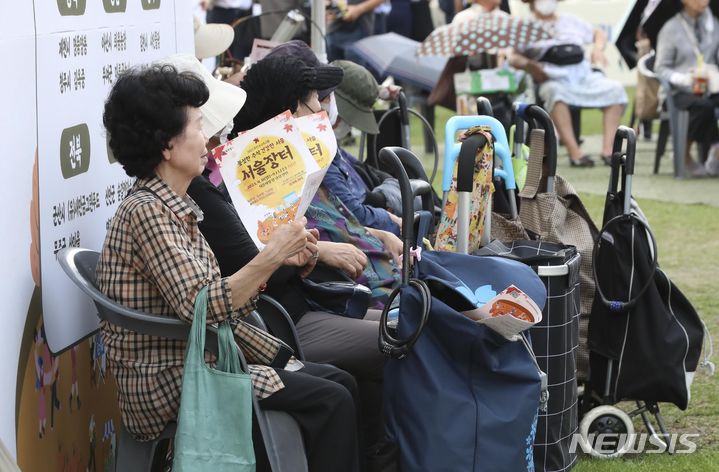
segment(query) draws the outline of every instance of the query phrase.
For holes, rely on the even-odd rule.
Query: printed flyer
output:
[[[542,312],[531,298],[514,285],[511,285],[486,303],[471,311],[462,312],[467,316],[479,323],[486,325],[510,341],[515,340],[517,335],[542,320]]]
[[[219,166],[222,177],[242,222],[258,248],[262,249],[269,240],[275,228],[303,216],[319,186],[337,149],[336,141],[327,114],[323,112],[296,119],[287,111],[244,133],[223,145],[213,149],[212,154]]]

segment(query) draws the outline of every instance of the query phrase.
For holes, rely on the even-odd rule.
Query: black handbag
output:
[[[307,302],[313,310],[326,312],[339,315],[358,319],[362,319],[365,315],[369,306],[372,294],[370,289],[363,285],[352,282],[344,281],[334,281],[316,282],[306,278],[302,279],[303,285],[303,290]]]
[[[575,44],[561,44],[550,47],[540,58],[540,61],[557,65],[570,65],[579,63],[584,60],[584,49],[582,46]]]

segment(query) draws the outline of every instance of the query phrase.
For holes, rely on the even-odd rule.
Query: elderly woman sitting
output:
[[[700,62],[716,71],[717,57],[719,50],[719,22],[708,7],[709,0],[681,0],[684,9],[664,24],[658,35],[656,51],[655,68],[656,72],[672,84],[672,92],[677,108],[689,110],[690,117],[687,146],[684,152],[685,166],[690,176],[701,176],[709,173],[716,176],[719,171],[719,161],[716,147],[709,153],[710,147],[719,141],[719,131],[715,114],[715,107],[719,106],[719,94],[711,94],[711,90],[693,90],[694,80],[699,72]],[[705,167],[692,159],[690,151],[693,142],[701,143],[703,159],[707,158]]]
[[[323,184],[313,200],[306,214],[310,227],[318,229],[320,236],[319,260],[332,265],[339,259],[351,263],[351,267],[343,268],[353,279],[370,287],[377,307],[383,306],[383,301],[396,285],[399,275],[394,261],[401,253],[402,242],[393,233],[379,229],[362,226],[354,214]],[[258,62],[249,70],[241,85],[248,92],[248,106],[239,111],[234,121],[235,125],[233,133],[251,129],[288,108],[297,116],[321,111],[327,100],[320,103],[317,91],[307,87],[301,80],[301,71],[308,66],[301,60],[293,56],[274,55]],[[341,68],[331,67],[333,69],[342,72]]]
[[[206,139],[221,130],[203,123],[203,105],[227,110],[226,106],[208,103],[209,91],[202,79],[191,73],[179,73],[174,66],[164,65],[130,70],[117,80],[106,102],[103,118],[112,152],[127,174],[138,178],[129,195],[123,200],[110,224],[97,267],[98,286],[107,296],[128,307],[154,314],[191,320],[196,295],[204,287],[208,287],[207,323],[216,323],[231,318],[238,321],[234,330],[239,345],[251,363],[250,372],[260,405],[265,408],[288,411],[298,422],[304,435],[309,470],[358,470],[355,396],[357,386],[348,374],[334,367],[309,364],[296,372],[268,366],[278,363],[279,340],[241,321],[254,307],[254,301],[262,285],[283,264],[303,266],[317,251],[315,234],[306,230],[303,221],[288,224],[275,231],[267,246],[246,265],[233,273],[221,276],[216,259],[198,228],[201,213],[187,192],[190,182],[202,172],[207,161]],[[129,431],[141,440],[149,440],[158,436],[169,422],[175,420],[180,400],[185,342],[137,334],[103,321],[101,326],[110,368],[116,378],[123,422]],[[233,100],[239,109],[245,94],[235,87],[242,100]]]
[[[534,19],[550,32],[552,39],[537,42],[511,56],[509,61],[512,66],[526,70],[539,85],[539,95],[557,127],[561,141],[567,149],[572,166],[588,167],[594,165],[594,161],[582,151],[574,135],[569,106],[592,108],[601,108],[603,113],[603,135],[601,158],[606,164],[610,163],[614,136],[627,101],[627,96],[621,84],[592,69],[589,61],[585,60],[583,46],[592,42],[591,60],[593,64],[606,65],[607,61],[603,51],[606,44],[606,34],[576,16],[556,13],[557,0],[521,0],[529,4]]]

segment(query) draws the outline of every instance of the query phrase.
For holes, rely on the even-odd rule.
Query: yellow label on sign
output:
[[[236,174],[238,189],[244,198],[252,205],[261,205],[272,208],[294,203],[299,197],[306,174],[306,167],[298,150],[287,140],[278,136],[266,135],[254,139],[243,151],[241,156],[237,163]]]

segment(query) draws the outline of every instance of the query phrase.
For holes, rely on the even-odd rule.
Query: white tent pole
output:
[[[312,0],[311,9],[311,17],[312,21],[311,32],[311,47],[321,62],[327,62],[325,42],[324,36],[326,32],[325,13],[325,0]]]

